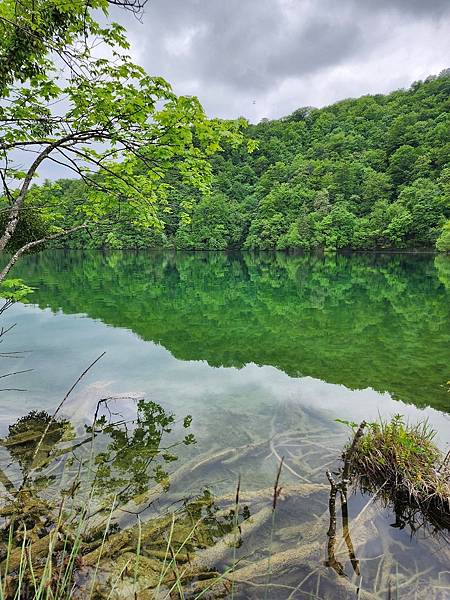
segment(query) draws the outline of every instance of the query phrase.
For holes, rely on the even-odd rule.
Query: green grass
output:
[[[393,505],[396,514],[407,522],[414,528],[418,517],[425,525],[427,521],[435,528],[444,529],[450,528],[450,512],[448,501],[450,494],[450,470],[448,462],[449,456],[445,457],[434,442],[435,432],[426,421],[413,424],[406,422],[402,416],[396,415],[390,420],[367,424],[363,435],[352,452],[350,472],[352,477],[357,480],[363,491],[373,492],[378,491],[388,504]]]

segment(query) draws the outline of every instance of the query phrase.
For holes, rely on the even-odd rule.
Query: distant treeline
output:
[[[212,158],[214,178],[212,193],[206,197],[174,180],[168,194],[168,205],[161,208],[160,217],[164,224],[162,230],[144,229],[133,224],[127,213],[126,197],[113,212],[109,222],[94,228],[67,243],[74,246],[125,248],[172,247],[183,249],[314,249],[437,248],[442,251],[450,251],[450,74],[448,70],[438,76],[414,83],[409,90],[345,100],[321,109],[301,108],[280,120],[265,120],[248,128],[246,135],[258,141],[258,148],[250,154],[244,144],[237,149],[228,149]],[[66,179],[34,189],[34,203],[57,207],[69,228],[83,218],[75,210],[88,191],[83,181]],[[186,219],[185,208],[191,204],[190,218]],[[29,230],[35,227],[30,216]]]

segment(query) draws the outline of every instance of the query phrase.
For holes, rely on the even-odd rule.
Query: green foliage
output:
[[[30,193],[23,207],[21,216],[14,234],[7,244],[6,249],[11,252],[16,251],[30,241],[41,239],[53,232],[54,228],[52,225],[53,217],[40,206],[36,202],[34,192],[39,191],[36,186]],[[0,233],[6,229],[7,220],[8,204],[5,199],[0,198]]]
[[[355,473],[369,489],[373,485],[387,485],[387,494],[397,494],[399,503],[405,500],[405,492],[409,493],[409,501],[413,509],[424,504],[436,495],[447,498],[449,489],[448,474],[441,470],[444,463],[444,457],[433,441],[436,433],[430,426],[427,420],[414,424],[406,423],[403,415],[397,414],[389,421],[369,423],[356,447],[352,461]]]
[[[192,215],[189,221],[181,222],[176,233],[175,243],[177,247],[185,248],[200,249],[225,250],[229,248],[235,248],[240,246],[243,233],[242,215],[237,205],[230,204],[226,196],[220,192],[209,196],[204,196],[193,210]]]
[[[332,209],[319,223],[317,228],[319,237],[322,241],[322,245],[327,249],[335,250],[352,246],[353,235],[356,219],[353,213],[349,211],[344,204],[336,204]]]
[[[347,449],[349,471],[363,492],[375,493],[387,504],[393,508],[396,519],[392,526],[403,529],[407,523],[413,532],[422,527],[431,526],[434,531],[449,530],[449,512],[448,499],[450,491],[450,474],[446,463],[447,459],[433,442],[436,432],[431,428],[426,420],[415,424],[407,423],[402,415],[397,414],[390,420],[361,425]]]
[[[411,218],[409,235],[413,234],[415,239],[420,245],[427,246],[433,246],[439,233],[440,227],[443,220],[443,206],[441,192],[438,185],[429,179],[418,178],[412,184],[403,188],[398,197],[398,203],[407,210]]]
[[[354,432],[358,429],[358,423],[353,421],[344,420],[339,418],[336,418],[335,421],[336,422],[344,425],[348,427]]]
[[[129,215],[126,219],[111,221],[109,232],[93,233],[94,240],[81,233],[75,245],[123,247],[162,246],[191,249],[305,249],[322,248],[328,250],[344,248],[366,249],[434,247],[442,231],[442,226],[450,217],[450,147],[448,142],[450,82],[448,72],[417,83],[407,90],[343,101],[320,110],[307,108],[299,109],[287,117],[250,126],[245,134],[253,152],[249,153],[244,143],[240,147],[222,142],[223,152],[210,158],[212,193],[204,193],[196,177],[193,185],[173,170],[165,179],[164,199],[152,213],[160,227],[156,236],[147,243],[145,229]],[[73,221],[73,189],[64,201],[64,193],[58,195],[68,227]],[[79,188],[81,197],[84,183],[70,185]],[[47,203],[55,192],[47,189]]]
[[[414,166],[419,156],[419,151],[414,147],[407,145],[403,145],[394,152],[389,160],[389,167],[388,171],[391,177],[393,184],[397,187],[411,182],[413,175]]]
[[[196,191],[208,195],[212,180],[210,157],[226,148],[233,149],[244,140],[242,130],[248,125],[243,118],[231,122],[207,118],[197,97],[177,97],[164,79],[149,75],[127,55],[128,44],[123,28],[108,18],[108,0],[76,1],[58,0],[0,0],[0,168],[3,192],[0,198],[1,222],[0,248],[14,249],[46,235],[74,228],[86,222],[103,224],[101,243],[117,248],[128,246],[131,237],[139,237],[142,231],[153,230],[137,247],[148,244],[154,237],[154,243],[160,246],[163,239],[161,232],[172,209],[174,184],[188,188],[191,194],[178,200],[176,207],[179,222],[188,221]],[[52,160],[65,165],[81,178],[75,183],[59,182],[32,189],[31,185],[43,162]],[[244,151],[254,152],[257,142],[247,138]],[[97,22],[98,9],[104,12],[104,27]],[[13,159],[18,151],[21,157],[20,165]],[[69,191],[66,198],[61,190]]]
[[[378,459],[383,465],[390,461],[395,460],[399,468],[414,470],[418,467],[423,468],[424,463],[431,467],[440,455],[439,451],[432,442],[436,434],[430,427],[427,421],[412,425],[406,423],[403,415],[397,414],[389,421],[382,421],[368,424],[368,428],[360,443],[360,451],[364,454],[382,452]],[[419,475],[420,471],[414,472],[415,476]]]
[[[443,226],[440,234],[436,242],[436,249],[440,252],[450,252],[450,220],[448,220]]]
[[[25,284],[22,279],[6,279],[0,282],[0,297],[4,299],[10,303],[17,302],[27,302],[29,295],[36,289]]]

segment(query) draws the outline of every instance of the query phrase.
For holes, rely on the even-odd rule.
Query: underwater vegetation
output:
[[[387,422],[355,425],[351,441],[346,443],[338,426],[332,435],[316,416],[297,408],[295,414],[296,428],[279,427],[294,410],[288,405],[273,418],[270,439],[256,439],[243,446],[195,451],[193,434],[183,432],[191,426],[189,418],[179,421],[156,403],[131,397],[110,397],[98,402],[93,422],[80,428],[63,418],[34,410],[13,424],[1,443],[4,468],[1,472],[0,597],[4,599],[64,600],[69,598],[118,599],[229,598],[240,599],[355,598],[379,600],[397,596],[401,598],[429,598],[430,589],[450,590],[441,575],[450,556],[445,530],[449,531],[449,463],[433,443],[433,433],[426,423],[410,425],[397,416]],[[238,465],[243,472],[233,488],[212,492],[206,484],[214,471],[220,478]],[[251,481],[250,473],[268,458],[277,464],[272,485],[263,487]],[[427,529],[430,534],[420,539],[421,560],[412,552],[407,540]],[[395,512],[395,528],[386,521],[386,506]],[[341,500],[342,533],[336,511],[337,495]],[[433,534],[440,530],[439,543]],[[403,527],[409,533],[400,538]]]

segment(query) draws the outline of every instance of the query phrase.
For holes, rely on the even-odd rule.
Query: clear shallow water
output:
[[[30,306],[17,305],[4,316],[5,322],[18,322],[1,351],[30,350],[21,360],[7,362],[12,368],[34,369],[14,381],[27,392],[2,392],[0,399],[0,426],[2,435],[13,420],[36,408],[52,411],[76,377],[101,351],[107,354],[83,380],[64,409],[76,424],[91,420],[98,399],[111,394],[140,393],[181,417],[191,413],[198,445],[186,449],[184,460],[253,444],[251,451],[241,450],[225,460],[203,465],[171,487],[171,494],[198,493],[207,488],[219,496],[234,489],[240,473],[244,491],[260,490],[273,485],[280,455],[285,457],[287,467],[282,473],[283,485],[326,484],[325,469],[332,464],[348,434],[333,419],[361,420],[402,413],[412,420],[427,418],[437,430],[440,445],[447,450],[450,437],[450,396],[444,384],[450,377],[450,259],[407,255],[334,257],[323,258],[274,254],[252,255],[144,253],[89,253],[50,251],[23,260],[14,274],[37,288]],[[387,512],[379,512],[355,529],[353,540],[363,564],[364,585],[381,598],[386,596],[389,577],[399,569],[405,597],[426,597],[425,590],[433,589],[432,598],[450,597],[445,571],[446,552],[437,540],[409,537],[409,533],[388,527],[394,518]],[[294,527],[317,522],[327,503],[326,489],[312,499],[290,498],[282,505],[274,543],[277,553],[308,544]],[[305,567],[299,560],[279,577],[290,584],[290,593],[274,587],[269,597],[287,598],[315,565],[324,566],[327,525],[324,521],[313,536],[319,543]],[[267,550],[269,533],[262,527],[240,551],[255,563]],[[317,575],[309,576],[293,598],[318,591],[317,597],[328,597]],[[354,519],[367,500],[355,495],[349,508]],[[253,586],[247,587],[241,598],[259,597]],[[428,566],[420,576],[422,563]]]

